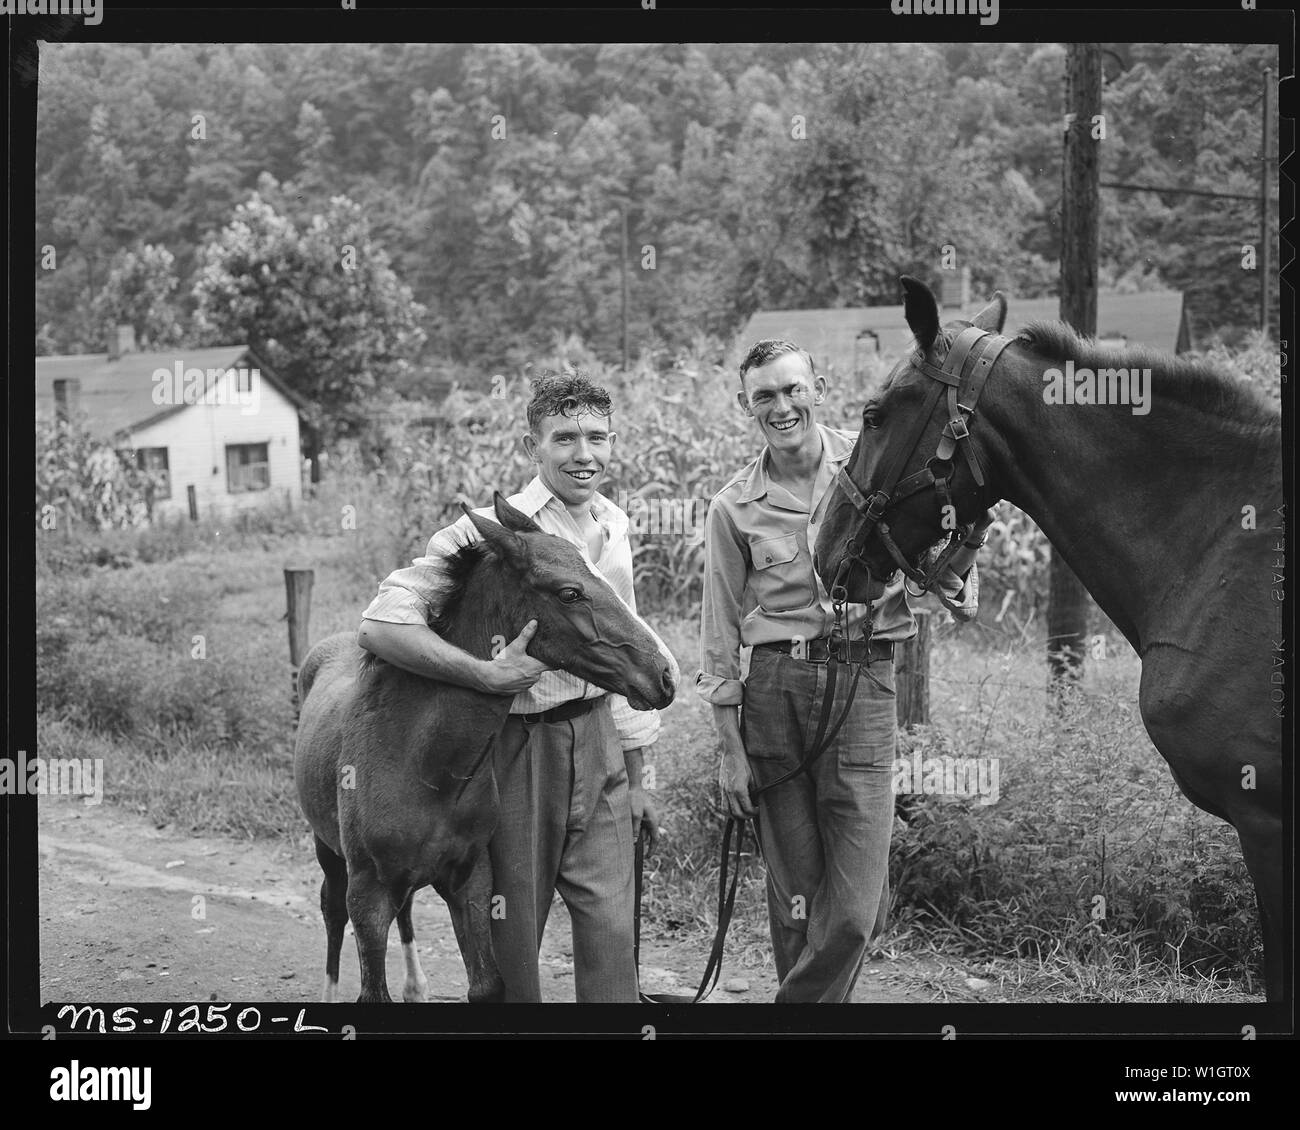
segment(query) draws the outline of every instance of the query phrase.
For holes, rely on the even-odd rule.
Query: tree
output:
[[[184,335],[174,296],[179,284],[175,271],[175,257],[164,247],[145,244],[139,249],[120,252],[115,258],[104,286],[95,302],[95,315],[101,325],[131,324],[141,348],[161,349],[180,343]]]
[[[937,280],[951,244],[979,294],[1001,287],[1015,299],[1055,292],[1059,254],[1062,44],[62,44],[42,50],[37,132],[38,318],[43,352],[102,350],[103,330],[92,309],[116,255],[145,243],[171,250],[186,318],[202,251],[267,173],[296,192],[266,198],[301,230],[339,194],[356,203],[414,299],[429,307],[423,372],[476,381],[544,351],[555,333],[580,335],[607,361],[618,356],[620,217],[626,200],[632,252],[630,319],[633,348],[679,348],[704,333],[730,337],[756,309],[894,302],[899,272]],[[1104,189],[1098,283],[1138,289],[1166,285],[1186,291],[1198,337],[1255,327],[1259,273],[1243,266],[1243,244],[1256,244],[1260,73],[1278,60],[1273,45],[1106,44],[1104,179],[1243,193],[1242,202]]]
[[[292,198],[293,189],[264,174],[250,200],[238,207],[231,222],[203,249],[198,279],[194,287],[196,327],[207,341],[244,341],[292,388],[308,400],[308,449],[316,482],[319,447],[338,434],[355,431],[365,419],[366,395],[403,374],[425,341],[420,322],[426,312],[396,276],[383,249],[372,240],[362,208],[345,196],[332,197],[326,209],[299,224],[271,200]]]

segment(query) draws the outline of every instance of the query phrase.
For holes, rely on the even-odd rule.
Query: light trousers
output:
[[[489,845],[495,895],[491,925],[495,957],[506,985],[506,1002],[541,1002],[538,955],[554,892],[561,894],[571,917],[576,998],[579,1003],[638,1002],[638,987],[633,950],[634,894],[632,822],[627,779],[621,744],[606,702],[602,699],[590,712],[568,721],[527,725],[516,715],[510,715],[493,756],[501,805],[498,827]]]

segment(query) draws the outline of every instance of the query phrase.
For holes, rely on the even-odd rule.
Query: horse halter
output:
[[[911,565],[904,557],[883,519],[890,508],[914,494],[932,487],[942,510],[953,505],[951,495],[952,457],[960,446],[978,486],[985,486],[984,476],[967,427],[995,362],[1013,339],[972,326],[960,331],[940,366],[935,366],[918,350],[911,355],[910,363],[935,382],[928,391],[923,409],[914,425],[910,443],[900,448],[885,477],[869,496],[864,495],[843,465],[834,480],[864,519],[856,537],[849,539],[831,588],[832,601],[843,602],[847,593],[844,583],[854,563],[871,572],[862,554],[873,529],[878,526],[882,541],[902,572],[924,591],[930,590],[963,540],[967,537],[974,523],[951,530],[947,544],[926,574]],[[946,387],[948,420],[944,426],[935,453],[922,469],[900,480],[900,475],[916,450]],[[946,605],[952,606],[940,589],[933,590]],[[947,465],[947,473],[935,474],[935,467]]]

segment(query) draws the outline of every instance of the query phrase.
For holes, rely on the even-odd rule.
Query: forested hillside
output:
[[[1018,297],[1056,291],[1065,49],[1059,45],[723,44],[690,45],[42,44],[37,181],[38,245],[57,249],[57,270],[37,264],[39,353],[104,350],[106,323],[126,318],[157,344],[239,333],[201,310],[226,294],[211,278],[212,247],[239,242],[228,226],[256,189],[263,221],[307,234],[316,215],[343,214],[360,247],[388,254],[377,286],[416,302],[393,317],[411,367],[391,380],[417,387],[432,374],[471,379],[518,364],[561,334],[576,334],[602,358],[619,357],[621,212],[626,205],[633,265],[629,299],[633,353],[733,335],[755,309],[893,303],[903,271],[937,282],[943,245],[972,270],[977,295],[997,286]],[[1102,179],[1247,194],[1258,192],[1262,71],[1277,64],[1274,48],[1239,45],[1107,45]],[[1242,269],[1242,246],[1260,238],[1256,203],[1103,189],[1101,286],[1186,289],[1198,345],[1218,331],[1232,341],[1257,323],[1258,272]]]

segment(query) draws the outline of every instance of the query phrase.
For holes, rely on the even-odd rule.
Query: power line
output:
[[[1153,192],[1163,194],[1177,194],[1245,201],[1258,204],[1260,198],[1256,195],[1222,193],[1203,190],[1113,182],[1101,182],[1099,187],[1125,190]]]

